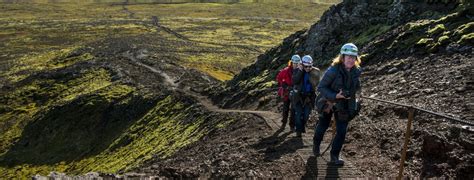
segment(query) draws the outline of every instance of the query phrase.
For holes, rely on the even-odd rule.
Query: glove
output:
[[[323,109],[323,112],[328,113],[330,113],[332,110],[335,104],[335,102],[327,101],[326,102],[326,103]]]

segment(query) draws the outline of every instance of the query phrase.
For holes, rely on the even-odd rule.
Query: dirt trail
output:
[[[192,91],[189,87],[184,88],[177,90],[179,84],[174,82],[180,82],[180,79],[174,79],[165,72],[140,62],[131,52],[128,51],[123,54],[123,56],[129,59],[133,63],[137,65],[147,69],[154,73],[156,73],[163,77],[165,81],[172,90],[176,90],[180,91],[195,98],[206,108],[211,111],[225,113],[248,113],[253,114],[259,116],[268,121],[269,120],[277,119],[281,118],[280,114],[275,113],[270,111],[256,111],[250,110],[228,109],[224,109],[220,108],[212,103],[208,98],[197,93]],[[139,56],[145,56],[147,55],[141,54]]]
[[[136,58],[133,54],[128,51],[124,53],[124,57],[128,58],[129,59],[135,64],[143,67],[153,72],[158,74],[163,77],[165,81],[173,90],[177,88],[178,85],[175,82],[168,74],[162,71],[147,65],[142,63],[136,59]]]

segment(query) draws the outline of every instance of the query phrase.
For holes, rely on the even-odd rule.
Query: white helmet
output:
[[[304,57],[303,55],[302,61],[303,65],[308,66],[312,66],[313,64],[313,60],[311,56],[309,55],[305,55]]]
[[[300,56],[295,54],[295,56],[294,54],[291,58],[291,62],[294,63],[301,63],[301,59]]]
[[[345,55],[359,56],[358,55],[358,50],[357,46],[352,43],[347,43],[345,44],[341,47],[340,54]]]

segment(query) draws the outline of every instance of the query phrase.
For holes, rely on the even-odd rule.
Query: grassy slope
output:
[[[131,5],[126,7],[137,14],[131,19],[121,6],[112,6],[105,4],[0,4],[0,21],[3,25],[0,32],[1,65],[0,72],[1,89],[0,96],[0,174],[6,178],[31,176],[38,173],[47,174],[51,171],[82,173],[92,171],[115,172],[132,168],[155,155],[159,157],[166,157],[182,147],[197,140],[214,129],[224,127],[235,119],[200,112],[200,108],[182,97],[174,95],[166,96],[143,93],[140,88],[114,80],[114,73],[109,69],[87,64],[91,62],[100,62],[105,60],[91,54],[92,49],[84,50],[84,45],[106,38],[137,36],[154,33],[158,31],[150,22],[150,16],[158,16],[161,24],[174,30],[195,42],[203,49],[209,49],[213,51],[195,52],[192,47],[177,48],[172,57],[185,65],[202,70],[221,80],[225,80],[255,59],[257,54],[273,44],[278,43],[280,38],[296,30],[306,26],[328,7],[315,4],[271,4],[260,5],[244,3],[240,4],[217,4]],[[149,43],[159,48],[166,45]],[[293,13],[296,11],[303,11],[311,13]]]
[[[12,91],[0,97],[1,109],[0,119],[2,135],[0,139],[0,172],[5,178],[18,177],[25,177],[37,174],[47,174],[51,171],[55,171],[75,173],[83,173],[91,171],[114,172],[135,167],[154,155],[162,158],[170,155],[180,148],[199,139],[204,135],[216,128],[223,127],[234,120],[229,117],[217,117],[208,113],[200,113],[200,107],[192,105],[195,103],[175,95],[161,96],[141,94],[136,88],[116,82],[111,80],[111,74],[107,69],[90,67],[82,69],[62,70],[41,78],[37,77],[25,79]]]

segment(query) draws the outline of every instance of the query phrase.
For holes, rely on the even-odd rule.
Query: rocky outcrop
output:
[[[442,7],[438,4],[415,3],[406,1],[393,1],[347,0],[336,6],[331,7],[322,17],[320,21],[312,26],[307,32],[308,36],[300,48],[303,53],[312,55],[317,60],[316,64],[320,66],[324,66],[328,64],[333,57],[337,54],[341,45],[347,42],[353,42],[360,48],[364,47],[368,42],[377,36],[400,24],[408,22],[418,18],[423,18],[423,14],[426,10],[439,11],[444,11],[452,9],[457,5],[454,2]],[[374,32],[364,33],[369,30],[374,30]],[[382,28],[384,26],[387,28]]]
[[[397,33],[392,31],[401,25],[419,19],[433,18],[434,15],[446,14],[458,6],[457,2],[447,3],[439,3],[396,1],[347,0],[341,3],[332,7],[324,13],[319,22],[316,23],[306,30],[299,31],[284,39],[280,45],[267,51],[258,57],[255,63],[245,68],[231,80],[227,84],[225,89],[214,88],[210,89],[212,95],[215,102],[220,104],[225,107],[243,107],[266,108],[266,104],[274,104],[275,102],[264,97],[270,95],[270,99],[276,99],[275,94],[271,94],[276,87],[276,83],[272,83],[278,71],[284,67],[293,54],[311,55],[315,61],[315,65],[321,67],[327,66],[330,62],[338,53],[341,46],[347,42],[353,42],[367,55],[373,51],[378,53],[383,50],[374,46],[377,50],[372,49],[366,50],[366,45],[374,44],[373,41],[381,41],[377,37],[381,36],[388,32]]]

